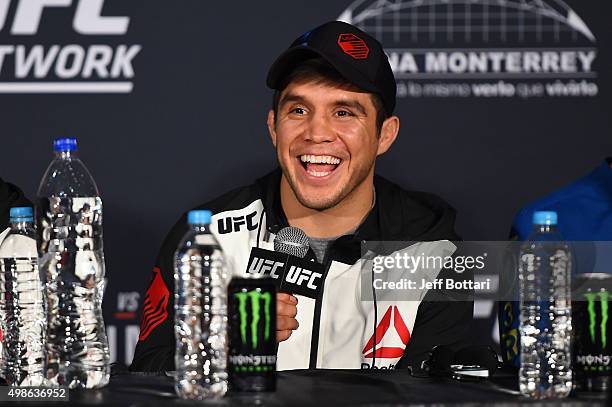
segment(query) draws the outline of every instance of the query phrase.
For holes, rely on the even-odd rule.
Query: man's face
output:
[[[369,94],[339,88],[330,84],[311,81],[290,83],[281,94],[275,123],[271,122],[274,117],[269,118],[269,126],[283,173],[300,204],[311,209],[322,210],[334,207],[367,180],[371,181],[376,156],[381,153],[376,123],[376,109]]]

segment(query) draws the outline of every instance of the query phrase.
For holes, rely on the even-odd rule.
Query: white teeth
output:
[[[300,160],[305,163],[322,164],[328,164],[337,165],[341,163],[340,159],[336,157],[328,155],[311,155],[305,154],[300,156]],[[324,177],[332,173],[329,171],[316,171],[310,167],[307,171],[311,176],[318,177]]]
[[[342,161],[338,158],[333,156],[325,155],[301,155],[299,159],[303,162],[310,163],[321,163],[337,165]]]
[[[320,172],[309,170],[308,173],[313,176],[318,177],[324,177],[330,174],[330,172]]]

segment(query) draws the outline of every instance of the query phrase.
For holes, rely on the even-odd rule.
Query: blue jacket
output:
[[[511,239],[518,240],[526,240],[532,231],[532,216],[535,211],[544,210],[556,211],[559,219],[558,230],[567,241],[612,241],[612,167],[612,158],[608,158],[587,175],[552,193],[529,204],[519,211],[513,222],[511,233]],[[503,359],[515,366],[519,367],[519,339],[518,334],[519,318],[519,311],[518,302],[507,301],[499,303],[500,346]],[[575,272],[581,273],[594,271],[595,263],[593,254],[585,252],[581,246],[581,253],[575,253]],[[597,251],[598,263],[612,264],[612,254]],[[595,270],[602,272],[612,272],[612,270]],[[608,258],[602,260],[603,255]]]

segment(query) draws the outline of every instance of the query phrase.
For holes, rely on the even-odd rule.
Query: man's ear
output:
[[[271,108],[268,113],[267,119],[267,123],[269,134],[273,144],[275,148],[276,146],[276,137],[275,120],[275,116],[274,112]]]
[[[395,116],[391,116],[384,121],[379,134],[377,156],[384,154],[391,146],[396,139],[399,132],[400,126],[400,122],[399,117]]]

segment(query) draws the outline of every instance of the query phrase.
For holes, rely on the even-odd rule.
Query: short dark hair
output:
[[[297,66],[286,75],[282,82],[280,87],[274,91],[272,103],[272,107],[276,121],[280,97],[283,91],[291,82],[298,81],[312,80],[318,83],[330,83],[344,89],[360,89],[344,78],[331,64],[321,57],[316,57],[307,60]],[[383,123],[389,116],[379,95],[370,93],[373,104],[376,110],[376,122],[377,132],[380,133]]]

